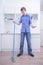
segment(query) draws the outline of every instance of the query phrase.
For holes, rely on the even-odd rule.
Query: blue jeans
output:
[[[31,54],[32,53],[31,42],[31,36],[30,32],[26,32],[26,33],[21,32],[21,36],[20,45],[20,54],[24,54],[23,53],[24,41],[26,35],[27,44],[28,50],[28,54]]]

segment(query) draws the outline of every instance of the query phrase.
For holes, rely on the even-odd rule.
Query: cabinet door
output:
[[[31,42],[33,51],[34,50],[40,50],[40,34],[33,34],[31,37]]]
[[[1,46],[3,52],[4,49],[4,51],[7,50],[7,51],[12,50],[13,46],[13,38],[14,36],[12,35],[2,35],[2,46],[1,44],[2,48]],[[40,35],[39,35],[35,34],[37,35],[32,35],[31,38],[32,49],[35,50],[36,48],[36,50],[40,49]],[[15,35],[15,41],[14,44],[15,45],[14,50],[17,51],[19,50],[20,44],[20,35]],[[25,38],[24,45],[24,51],[28,50],[27,49],[27,42]]]
[[[2,35],[0,33],[0,50],[1,52],[2,44]]]
[[[12,49],[13,39],[13,35],[2,35],[2,50],[5,50],[3,51],[7,50],[8,50],[8,51]]]

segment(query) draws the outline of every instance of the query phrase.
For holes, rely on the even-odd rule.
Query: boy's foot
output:
[[[32,54],[28,54],[32,57],[34,57],[34,55]]]
[[[23,54],[18,54],[17,57],[19,57]]]

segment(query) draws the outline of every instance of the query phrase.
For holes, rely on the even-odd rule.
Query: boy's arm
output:
[[[14,23],[18,25],[20,25],[22,22],[22,16],[18,22],[15,20],[13,20]]]
[[[38,26],[33,25],[31,21],[32,17],[30,17],[30,19],[29,23],[32,28],[36,28]]]
[[[13,24],[14,23],[18,25],[20,25],[20,23],[16,21],[13,20]]]

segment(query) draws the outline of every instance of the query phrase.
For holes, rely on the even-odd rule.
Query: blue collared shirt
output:
[[[22,23],[21,33],[22,32],[30,32],[30,28],[31,20],[31,15],[30,17],[27,13],[26,15],[22,15],[20,19],[20,23]]]

